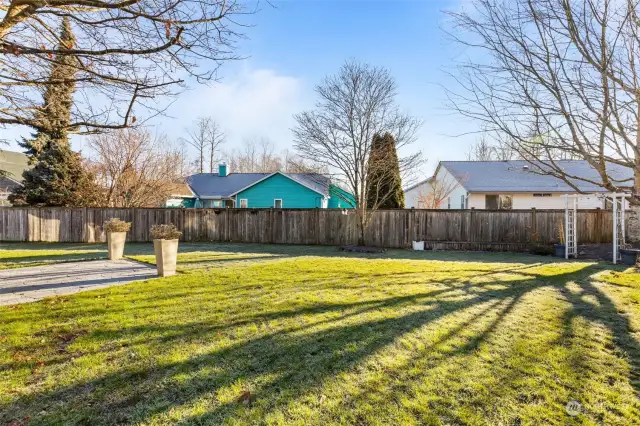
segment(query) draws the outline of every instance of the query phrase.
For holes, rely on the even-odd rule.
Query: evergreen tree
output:
[[[404,193],[402,189],[399,162],[397,154],[395,138],[389,132],[382,135],[377,134],[373,137],[370,156],[368,162],[367,191],[367,207],[371,209],[375,208],[384,209],[405,208]]]
[[[53,62],[51,73],[44,95],[44,105],[36,113],[37,127],[32,139],[26,140],[21,144],[34,167],[23,173],[23,185],[15,189],[8,199],[16,205],[60,206],[71,207],[80,207],[98,204],[100,191],[95,183],[95,176],[85,170],[80,154],[73,152],[68,139],[68,133],[75,86],[73,82],[76,70],[73,66],[74,57],[70,55],[58,55]],[[74,45],[74,39],[68,20],[64,18],[60,38],[60,49],[69,49]]]
[[[23,139],[21,144],[33,164],[39,155],[50,140],[59,143],[68,143],[68,130],[71,118],[71,112],[75,87],[74,78],[77,70],[73,62],[77,59],[72,55],[65,55],[59,54],[53,59],[49,80],[43,95],[43,106],[36,111],[34,119],[36,133],[33,134],[31,139]],[[73,48],[75,41],[68,18],[64,18],[61,27],[59,46],[60,50]]]
[[[68,143],[58,143],[50,139],[40,153],[34,168],[24,172],[23,177],[23,185],[15,189],[9,197],[9,201],[16,205],[52,206],[69,207],[81,207],[98,205],[100,201],[100,192],[95,182],[95,176],[85,170],[80,154],[73,151]]]

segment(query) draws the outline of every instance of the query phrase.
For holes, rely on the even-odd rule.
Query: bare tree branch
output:
[[[477,121],[531,164],[533,172],[556,176],[579,192],[579,181],[587,182],[611,191],[632,191],[634,204],[640,203],[640,135],[637,130],[640,120],[640,86],[638,78],[640,49],[638,3],[631,1],[605,0],[475,0],[469,9],[448,13],[454,23],[449,33],[456,42],[468,48],[469,58],[461,63],[452,75],[458,83],[458,89],[448,91],[450,104],[458,112]],[[569,174],[562,165],[562,159],[584,159],[598,174],[598,180]],[[634,174],[633,182],[627,177]]]
[[[162,100],[173,97],[184,88],[188,79],[203,83],[215,81],[218,67],[228,60],[237,59],[235,43],[244,36],[238,18],[255,12],[259,0],[128,0],[113,2],[94,0],[5,0],[0,9],[0,126],[15,125],[34,126],[34,110],[40,103],[40,93],[48,82],[50,70],[60,58],[73,56],[76,70],[74,82],[77,90],[72,111],[71,130],[85,132],[124,128],[142,123],[146,116],[161,113],[164,108]],[[61,46],[55,30],[63,18],[69,19],[76,41],[74,46]]]

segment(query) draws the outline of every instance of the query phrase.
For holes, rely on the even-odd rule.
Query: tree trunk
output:
[[[630,200],[631,203],[636,205],[640,204],[640,132],[636,132],[636,148],[634,154],[634,181],[632,187],[632,196]],[[636,123],[640,124],[640,97],[636,96],[637,108],[637,114]]]
[[[363,246],[365,245],[365,240],[366,218],[366,211],[364,206],[358,208],[359,222],[359,230],[358,245]]]

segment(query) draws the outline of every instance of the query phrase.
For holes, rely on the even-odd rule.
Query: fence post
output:
[[[594,227],[596,231],[595,242],[598,244],[600,244],[602,240],[603,224],[603,213],[602,209],[598,208],[597,209],[595,223]]]
[[[535,207],[532,208],[531,219],[531,231],[530,242],[537,242],[537,212]]]
[[[89,242],[88,231],[88,208],[84,206],[82,220],[83,232],[82,239],[83,243],[87,243]]]
[[[473,208],[472,206],[470,215],[469,232],[469,239],[468,237],[469,242],[475,242],[475,238],[476,218],[476,212],[474,206]]]
[[[315,216],[315,228],[316,226],[315,244],[318,245],[320,244],[320,209],[316,207]]]
[[[137,242],[136,229],[137,229],[136,222],[136,208],[132,208],[131,219],[131,228],[130,237],[130,241],[135,242]]]
[[[411,207],[410,224],[408,228],[409,230],[409,235],[406,236],[405,241],[405,247],[412,247],[412,240],[419,241],[421,239],[417,236],[417,232],[416,230],[417,226],[415,218],[416,214],[415,208]]]

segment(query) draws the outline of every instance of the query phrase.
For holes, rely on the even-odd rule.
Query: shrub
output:
[[[555,254],[555,250],[553,246],[551,245],[536,244],[532,244],[530,248],[529,249],[529,253],[532,254],[537,255],[550,256]]]
[[[130,222],[125,222],[117,218],[112,218],[104,222],[104,231],[108,233],[111,232],[126,232],[130,230],[131,224]]]
[[[153,239],[160,239],[171,240],[178,239],[183,234],[176,227],[175,225],[171,224],[163,224],[159,225],[153,225],[151,228],[151,235]]]

